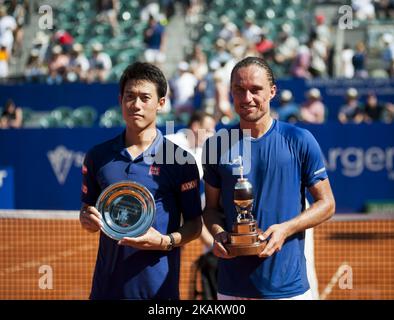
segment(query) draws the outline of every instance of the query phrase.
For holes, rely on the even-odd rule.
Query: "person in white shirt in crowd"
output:
[[[202,48],[201,45],[198,44],[194,46],[193,54],[190,61],[190,69],[191,71],[200,82],[204,77],[205,77],[208,72],[208,68],[207,57]]]
[[[309,72],[311,61],[311,41],[309,41],[305,44],[303,44],[298,47],[296,56],[292,63],[291,68],[291,75],[296,78],[310,79],[312,77],[310,71]]]
[[[110,57],[107,53],[103,52],[103,45],[100,43],[95,43],[92,47],[93,51],[92,53],[92,57],[89,61],[89,66],[88,81],[91,82],[95,81],[104,82],[107,78],[109,74],[112,67],[112,62]]]
[[[319,14],[315,16],[315,24],[314,31],[316,35],[317,39],[325,43],[328,48],[331,44],[331,38],[332,40],[330,28],[326,25],[326,18],[323,14]]]
[[[311,88],[306,95],[307,99],[301,106],[300,111],[301,119],[303,122],[315,124],[322,124],[325,119],[325,107],[321,100],[321,94],[319,89],[315,88]]]
[[[354,77],[355,70],[352,61],[355,51],[347,44],[345,44],[343,49],[340,55],[340,63],[341,67],[339,69],[339,76],[341,77],[348,78],[350,79]]]
[[[220,38],[218,38],[215,43],[215,47],[214,52],[211,58],[209,63],[213,62],[218,63],[222,66],[226,64],[232,57],[230,53],[228,52],[227,47],[227,43],[224,39]]]
[[[384,67],[389,77],[394,77],[394,36],[390,33],[384,33],[382,37],[384,48],[382,52],[382,58],[384,63]]]
[[[275,54],[275,62],[279,64],[284,64],[290,66],[297,53],[297,49],[299,48],[299,41],[294,36],[290,35],[289,31],[281,31],[278,36],[275,42],[276,43]]]
[[[354,15],[357,20],[363,20],[361,21],[367,20],[371,20],[375,19],[375,8],[371,0],[352,0],[352,7],[354,11]]]
[[[16,21],[14,17],[7,14],[7,10],[5,6],[0,4],[0,43],[5,46],[8,53],[11,57],[14,41],[14,37],[13,32],[17,29],[17,25]]]
[[[177,117],[181,114],[185,112],[191,115],[194,109],[193,102],[194,94],[196,85],[198,81],[194,74],[191,73],[189,64],[185,61],[181,61],[178,65],[178,70],[176,75],[170,80],[170,84],[172,101],[172,106],[174,110]]]
[[[261,28],[255,24],[255,19],[251,16],[246,16],[244,20],[244,26],[242,30],[242,35],[248,43],[249,42],[256,43],[259,41],[261,32],[262,32]]]
[[[240,32],[237,26],[237,25],[230,21],[230,19],[225,15],[224,15],[220,17],[220,23],[221,21],[223,27],[221,29],[218,34],[218,37],[225,40],[225,41],[229,41],[235,37],[240,35]]]
[[[120,4],[119,0],[98,0],[96,1],[96,5],[97,13],[98,13],[97,18],[98,22],[105,22],[110,24],[112,29],[112,34],[115,36],[119,34],[119,24],[117,18],[117,14],[118,16],[120,8]]]
[[[323,77],[327,75],[328,48],[327,47],[326,43],[318,39],[316,35],[312,35],[311,38],[312,43],[311,44],[311,63],[310,70],[313,76],[316,77]]]

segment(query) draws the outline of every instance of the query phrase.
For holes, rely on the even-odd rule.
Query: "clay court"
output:
[[[76,212],[70,212],[69,215],[52,213],[43,214],[37,220],[37,212],[28,212],[16,218],[10,217],[10,212],[0,215],[0,299],[88,299],[98,240],[97,234],[90,234],[80,228]],[[340,215],[340,217],[325,223],[315,229],[315,261],[321,299],[359,300],[364,299],[394,299],[394,219],[383,215]],[[182,250],[181,283],[181,299],[193,299],[194,262],[202,252],[202,246],[199,239],[185,246]],[[52,289],[40,289],[44,278],[49,275],[48,270],[52,271]],[[49,287],[49,282],[45,282]]]

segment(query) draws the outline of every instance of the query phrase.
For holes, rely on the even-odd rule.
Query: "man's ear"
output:
[[[270,99],[273,99],[275,97],[277,89],[276,85],[272,85],[274,86],[271,86],[270,93]]]
[[[160,110],[163,108],[166,102],[166,98],[165,97],[161,97],[159,100],[158,106],[157,110],[159,111]]]

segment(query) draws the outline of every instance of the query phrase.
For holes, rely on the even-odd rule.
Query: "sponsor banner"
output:
[[[11,167],[2,167],[0,164],[0,205],[1,209],[13,209],[15,208],[14,203],[14,179],[13,168]]]
[[[4,105],[7,99],[11,98],[15,101],[17,105],[30,108],[34,110],[52,110],[56,107],[61,106],[69,106],[73,108],[85,105],[89,105],[95,108],[99,114],[103,113],[109,108],[118,105],[118,101],[119,87],[117,83],[100,84],[96,83],[91,84],[71,83],[66,83],[60,85],[32,84],[10,85],[0,85],[0,105]],[[287,89],[293,93],[294,100],[298,105],[305,101],[305,92],[311,88],[316,87],[321,91],[322,99],[327,108],[329,120],[336,120],[339,107],[345,103],[345,95],[348,88],[353,87],[357,89],[359,93],[361,102],[365,102],[366,94],[373,91],[377,96],[380,102],[390,102],[394,101],[394,79],[369,79],[312,79],[306,81],[302,79],[281,79],[277,80],[278,93],[272,102],[272,107],[277,107],[279,104],[280,91]]]
[[[4,130],[0,131],[0,147],[2,151],[0,158],[0,167],[12,169],[14,177],[14,208],[19,209],[43,209],[76,210],[80,208],[80,195],[83,188],[82,183],[83,161],[85,153],[94,145],[112,138],[122,132],[122,128],[107,129],[97,128],[80,128],[76,129],[36,129]],[[315,136],[321,147],[326,167],[336,199],[338,213],[358,212],[363,211],[367,203],[378,201],[386,201],[394,198],[394,125],[378,124],[364,125],[342,125],[335,123],[329,123],[323,126],[303,125]],[[160,174],[159,168],[153,165],[150,169],[149,174],[156,175]],[[0,208],[5,209],[5,201],[0,201]],[[192,186],[185,185],[185,190]]]

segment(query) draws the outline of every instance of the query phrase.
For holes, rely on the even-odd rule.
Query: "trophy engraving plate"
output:
[[[101,229],[107,236],[115,240],[120,240],[125,237],[137,237],[144,234],[152,225],[155,217],[156,209],[154,198],[147,188],[142,185],[132,181],[121,181],[107,187],[100,195],[97,201],[96,206],[97,210],[101,213],[103,225]]]

